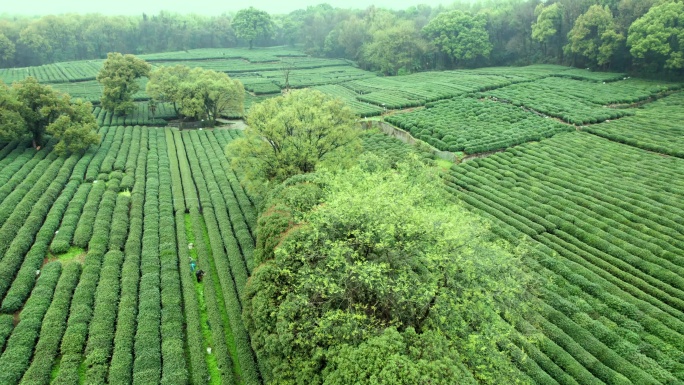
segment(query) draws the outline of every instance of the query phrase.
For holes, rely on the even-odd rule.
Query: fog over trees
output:
[[[487,1],[459,1],[446,5],[407,5],[401,9],[401,2],[384,9],[380,3],[362,8],[350,1],[342,7],[326,4],[305,7],[286,13],[264,6],[207,15],[163,11],[125,16],[106,16],[100,13],[77,13],[36,17],[0,17],[0,67],[21,67],[71,60],[104,59],[108,52],[139,54],[213,47],[251,47],[281,45],[297,46],[310,55],[355,60],[364,69],[387,75],[395,75],[430,70],[539,63],[549,63],[644,73],[681,74],[684,67],[681,14],[684,6],[680,0],[562,0],[542,2],[538,0],[491,0]]]

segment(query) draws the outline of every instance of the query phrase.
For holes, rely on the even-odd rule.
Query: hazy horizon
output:
[[[327,3],[334,7],[343,8],[364,9],[372,5],[383,8],[398,9],[403,9],[420,4],[426,4],[432,6],[452,4],[455,0],[375,0],[371,2],[359,0],[330,0],[326,1],[306,0],[277,1],[267,0],[254,0],[247,3],[237,4],[224,4],[210,0],[200,0],[180,2],[172,2],[161,0],[147,0],[143,2],[136,0],[119,0],[115,2],[102,3],[89,0],[72,0],[59,2],[42,0],[23,0],[25,1],[6,3],[2,8],[2,15],[21,16],[41,16],[53,14],[80,13],[78,14],[97,13],[108,15],[123,15],[156,14],[160,11],[168,11],[176,13],[210,15],[234,12],[250,6],[266,11],[272,14],[286,14],[292,11],[323,3]]]

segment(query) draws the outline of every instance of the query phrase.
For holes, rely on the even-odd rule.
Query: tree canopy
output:
[[[320,4],[296,10],[286,15],[274,15],[252,8],[243,9],[234,16],[224,14],[211,16],[183,15],[162,11],[154,15],[122,16],[84,15],[72,14],[34,18],[5,18],[0,21],[0,66],[24,67],[68,60],[100,59],[108,52],[134,53],[138,54],[215,47],[234,47],[239,44],[298,45],[308,54],[355,60],[368,70],[386,73],[455,68],[460,66],[513,65],[549,62],[587,66],[599,62],[581,53],[595,50],[581,45],[599,41],[593,29],[588,35],[583,35],[581,27],[570,33],[583,14],[585,25],[590,26],[589,16],[599,16],[598,12],[587,13],[592,5],[607,7],[614,17],[614,31],[604,30],[600,44],[604,52],[615,51],[609,68],[619,71],[673,72],[681,46],[677,33],[669,33],[682,28],[675,21],[679,8],[672,8],[671,23],[663,21],[661,31],[648,38],[645,21],[634,30],[633,45],[611,44],[621,35],[628,38],[630,26],[657,5],[664,9],[672,6],[666,4],[681,4],[680,0],[558,0],[551,1],[486,0],[462,0],[445,6],[433,7],[424,5],[395,10],[372,7],[353,9]],[[432,22],[446,28],[447,15],[455,11],[470,15],[478,21],[477,31],[485,30],[487,35],[469,33],[464,35],[451,32],[430,37],[424,34],[423,28]],[[443,47],[466,55],[470,52],[491,52],[465,61],[447,53]],[[387,63],[404,61],[402,66],[393,69]],[[669,45],[672,53],[659,53]],[[466,18],[460,27],[469,28]],[[663,28],[671,31],[666,34],[662,35]]]
[[[487,227],[471,214],[446,199],[438,177],[414,162],[410,165],[400,164],[398,169],[383,168],[380,160],[370,157],[351,169],[335,173],[324,172],[294,177],[272,191],[257,228],[258,248],[254,257],[261,262],[246,287],[243,316],[255,349],[265,361],[279,383],[302,384],[344,384],[373,379],[380,384],[429,383],[442,384],[507,383],[514,383],[516,370],[496,345],[505,338],[511,327],[499,317],[513,308],[524,309],[527,275],[519,268],[519,258],[504,245],[491,242]]]
[[[151,73],[146,91],[155,102],[169,102],[173,104],[176,113],[181,116],[188,117],[198,120],[205,119],[211,127],[215,124],[217,118],[228,111],[242,115],[244,107],[244,87],[239,80],[232,79],[225,73],[199,68],[191,69],[185,66],[179,65],[171,67],[162,67]]]
[[[645,63],[674,70],[684,69],[684,3],[679,0],[669,0],[652,7],[645,15],[634,22],[629,29],[629,35],[627,43],[630,47],[630,51],[633,56]]]
[[[478,58],[484,58],[488,57],[492,49],[492,45],[489,40],[489,35],[486,28],[487,20],[481,15],[472,15],[468,13],[460,11],[453,11],[440,14],[429,22],[423,29],[423,33],[428,37],[429,41],[436,45],[449,58],[457,62],[467,62],[472,61]]]
[[[102,108],[112,113],[122,114],[126,114],[133,110],[135,106],[132,100],[132,96],[138,91],[140,87],[136,80],[140,78],[149,76],[151,66],[143,60],[129,54],[123,55],[120,53],[109,53],[100,71],[97,76],[97,81],[101,83],[104,87],[101,102]]]
[[[40,84],[35,78],[29,77],[22,81],[14,83],[12,87],[8,89],[4,84],[0,85],[0,140],[15,140],[27,137],[31,139],[34,147],[38,148],[44,145],[46,133],[50,135],[56,140],[55,150],[59,153],[77,152],[86,149],[92,144],[98,143],[97,125],[92,110],[92,105],[79,100],[72,102],[69,96],[58,92],[48,86]]]
[[[247,120],[248,127],[243,138],[233,141],[227,152],[231,158],[234,166],[246,173],[254,183],[278,183],[294,175],[313,172],[320,163],[326,163],[331,166],[344,163],[355,155],[359,130],[354,113],[339,99],[334,99],[316,90],[305,89],[293,91],[283,96],[272,98],[251,107]]]
[[[532,38],[542,44],[545,55],[549,45],[558,47],[559,54],[563,52],[560,50],[561,32],[563,17],[563,5],[559,1],[550,5],[539,4],[535,10],[535,15],[537,16],[537,20],[532,25]]]
[[[15,44],[2,33],[0,33],[0,63],[8,62],[14,58],[15,53],[16,49]]]
[[[271,17],[267,12],[256,9],[253,7],[249,7],[249,8],[238,11],[235,16],[231,24],[235,31],[237,37],[248,41],[250,50],[252,49],[254,40],[260,37],[268,37],[273,31],[274,26]]]
[[[624,40],[624,36],[617,32],[617,27],[612,14],[608,6],[592,5],[589,10],[578,18],[568,36],[569,43],[567,48],[570,52],[579,54],[586,58],[591,66],[599,66],[603,67],[610,63],[611,59],[617,51]]]

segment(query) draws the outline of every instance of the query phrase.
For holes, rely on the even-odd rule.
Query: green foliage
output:
[[[59,351],[59,344],[64,332],[69,311],[72,296],[79,279],[81,271],[81,266],[77,263],[69,263],[64,266],[60,281],[55,289],[54,298],[43,320],[40,334],[30,366],[24,374],[20,383],[22,385],[38,385],[49,383],[50,379],[50,372],[52,368]]]
[[[0,62],[7,62],[11,61],[14,57],[16,50],[15,44],[2,33],[0,33]]]
[[[49,307],[61,272],[61,263],[53,263],[45,266],[42,271],[42,275],[22,311],[20,321],[14,329],[0,358],[0,366],[4,368],[0,373],[0,383],[7,384],[15,384],[19,382],[23,373],[29,366],[30,361],[43,318]]]
[[[9,142],[27,136],[26,123],[21,116],[19,110],[21,105],[15,96],[5,84],[0,82],[0,142]]]
[[[464,367],[458,354],[448,346],[438,332],[430,331],[418,334],[410,327],[404,332],[400,333],[394,328],[387,328],[379,336],[370,338],[357,346],[344,345],[332,352],[330,362],[325,370],[324,385],[343,385],[353,383],[394,384],[409,385],[423,383],[427,381],[432,384],[446,385],[451,384],[477,384],[471,373]]]
[[[608,65],[624,40],[624,36],[616,32],[617,27],[612,14],[608,7],[602,7],[598,5],[593,5],[587,12],[578,17],[572,29],[568,34],[568,39],[569,43],[565,48],[573,53],[577,53],[585,57],[592,66],[604,66]]]
[[[34,147],[43,146],[43,138],[46,133],[51,135],[58,141],[55,147],[56,153],[80,152],[99,142],[99,137],[96,132],[97,125],[92,114],[92,105],[81,101],[71,102],[70,96],[54,91],[51,87],[40,84],[34,77],[29,77],[21,81],[14,83],[11,92],[15,97],[3,103],[8,108],[15,108],[14,113],[0,108],[0,119],[19,119],[14,123],[0,130],[0,135],[20,137],[28,134],[33,140]],[[3,98],[4,91],[0,89],[0,103]],[[28,132],[23,131],[24,127]]]
[[[147,86],[147,92],[156,102],[171,102],[178,114],[196,119],[207,119],[210,126],[215,125],[217,119],[223,114],[236,115],[241,116],[244,111],[244,87],[240,81],[232,79],[225,73],[199,68],[192,69],[178,65],[174,67],[161,67],[153,72]]]
[[[236,36],[241,39],[247,40],[249,44],[249,48],[252,49],[254,40],[260,37],[268,38],[272,34],[274,26],[270,16],[267,12],[256,9],[253,7],[249,7],[249,8],[238,11],[232,21],[231,25],[235,31]]]
[[[459,98],[432,103],[425,109],[412,112],[387,116],[385,120],[409,132],[415,137],[443,151],[462,151],[471,154],[501,149],[526,142],[552,136],[573,129],[552,119],[545,119],[530,111],[508,104],[487,100],[479,100],[472,98]]]
[[[441,13],[433,19],[423,28],[423,32],[433,44],[434,44],[449,57],[457,62],[463,62],[467,63],[472,62],[479,58],[487,58],[492,50],[492,45],[489,40],[489,34],[486,28],[487,20],[481,15],[473,15],[459,11],[452,11]]]
[[[69,105],[66,114],[62,115],[46,128],[46,132],[50,134],[59,141],[55,147],[55,151],[59,154],[82,152],[87,149],[92,145],[98,144],[100,140],[97,130],[97,126],[94,115],[92,113],[92,105],[88,102],[84,103],[78,99],[74,104]]]
[[[527,277],[516,265],[519,261],[504,247],[488,242],[488,231],[461,208],[447,203],[437,180],[422,168],[403,165],[397,170],[366,171],[358,167],[336,174],[317,175],[323,186],[323,204],[311,207],[319,193],[305,178],[303,187],[288,186],[275,195],[273,210],[294,212],[289,230],[282,234],[283,221],[273,216],[263,218],[264,237],[273,234],[274,240],[261,240],[264,262],[254,273],[247,286],[243,316],[256,351],[266,359],[274,377],[283,383],[342,383],[356,375],[368,378],[383,374],[386,384],[403,375],[449,381],[477,378],[486,383],[497,383],[509,376],[516,377],[516,371],[495,346],[505,337],[508,326],[498,318],[499,312],[522,308]],[[386,362],[375,361],[376,344],[383,344],[393,358]],[[432,346],[434,355],[423,355],[424,361],[414,360],[421,347]],[[402,332],[398,342],[391,333],[375,340],[392,325]],[[415,362],[403,372],[388,363]],[[349,365],[349,355],[366,364],[353,368]],[[297,191],[306,191],[307,200],[296,195]],[[462,369],[461,358],[468,364],[468,370]],[[437,352],[450,352],[446,357]]]
[[[652,7],[645,15],[634,22],[629,29],[627,44],[633,57],[647,63],[652,64],[672,70],[684,69],[684,3],[678,0],[666,0]]]
[[[234,141],[228,146],[227,155],[232,158],[233,165],[247,176],[250,183],[261,184],[277,183],[297,174],[312,172],[322,164],[334,167],[343,165],[355,155],[355,149],[358,144],[358,129],[353,112],[340,100],[332,98],[318,91],[310,90],[296,90],[284,96],[270,99],[252,107],[248,119],[248,127],[243,138]]]
[[[386,75],[395,75],[415,72],[422,68],[423,56],[428,52],[428,46],[413,23],[407,20],[398,20],[389,27],[372,30],[372,40],[362,46],[359,60],[364,66],[368,66]]]
[[[543,3],[538,4],[534,12],[536,17],[536,21],[532,23],[531,30],[531,37],[542,44],[544,51],[545,56],[549,45],[556,46],[561,54],[560,45],[562,40],[561,36],[561,32],[563,21],[564,8],[562,2],[557,2],[547,6]]]
[[[132,95],[138,91],[139,86],[135,79],[149,76],[151,66],[143,60],[129,54],[124,55],[114,52],[109,52],[103,66],[97,76],[97,80],[104,88],[101,100],[102,108],[112,113],[126,114],[132,111],[136,107],[132,101]]]

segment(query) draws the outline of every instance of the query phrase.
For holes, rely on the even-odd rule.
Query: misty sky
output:
[[[326,1],[318,0],[258,0],[244,1],[188,0],[183,1],[165,0],[118,0],[108,1],[86,0],[4,0],[0,10],[0,14],[19,15],[39,15],[69,13],[100,13],[110,15],[137,15],[142,13],[153,14],[163,10],[181,13],[194,13],[206,15],[226,13],[253,6],[273,14],[284,14],[294,10],[321,3],[326,2],[334,7],[364,9],[372,4],[378,7],[397,9],[404,9],[410,6],[420,4],[437,5],[441,4],[445,5],[450,4],[454,0],[330,0]]]

